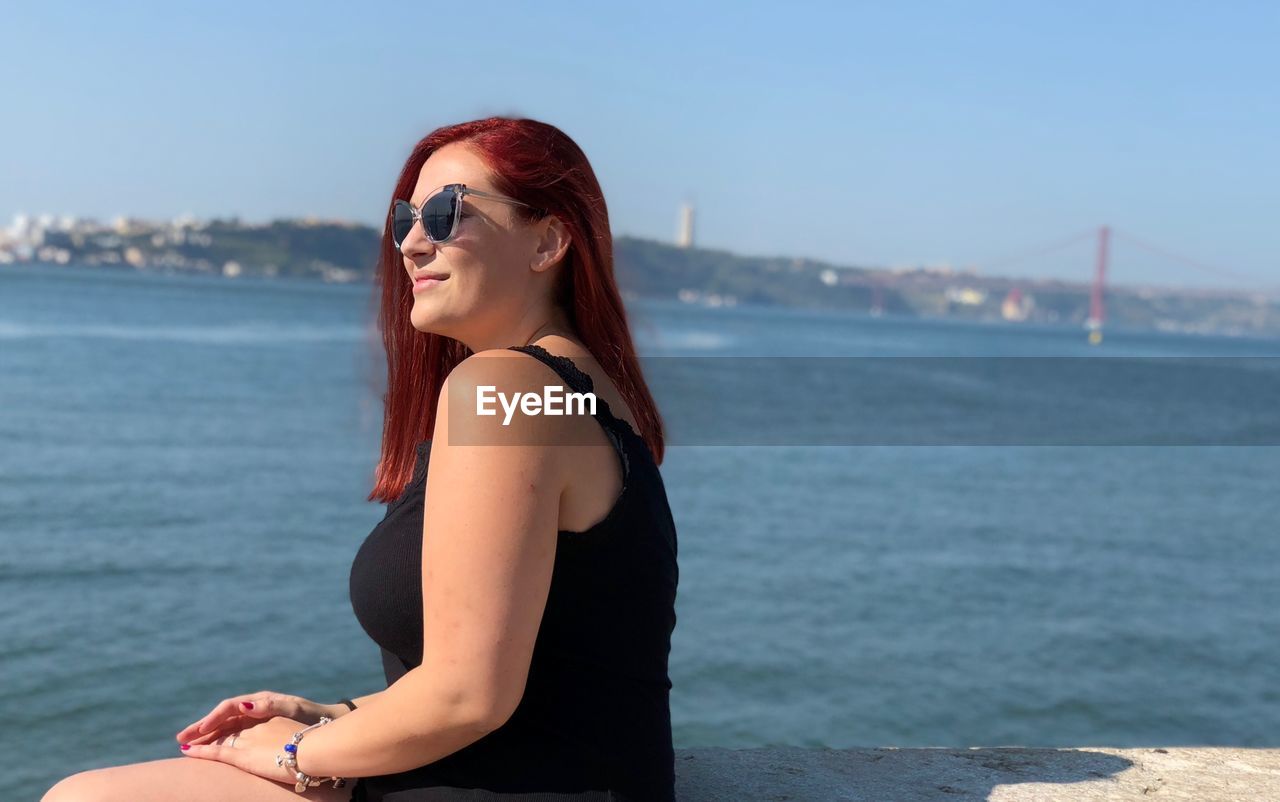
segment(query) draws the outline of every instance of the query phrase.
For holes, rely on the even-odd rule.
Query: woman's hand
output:
[[[261,692],[233,697],[221,701],[203,718],[187,726],[176,734],[176,739],[179,743],[208,744],[226,735],[244,730],[261,722],[277,717],[284,717],[308,725],[318,722],[321,715],[335,719],[351,710],[343,704],[325,705],[297,696],[267,691]]]
[[[236,734],[232,745],[228,745],[229,737],[219,738],[218,743],[190,744],[182,751],[186,756],[223,762],[264,778],[293,785],[298,779],[286,766],[277,765],[276,756],[284,754],[284,745],[290,741],[294,734],[309,725],[301,721],[282,716],[277,716],[249,726]],[[305,736],[299,749],[305,749]]]

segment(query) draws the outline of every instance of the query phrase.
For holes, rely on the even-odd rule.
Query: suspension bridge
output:
[[[1096,241],[1096,252],[1090,294],[1090,312],[1085,324],[1090,344],[1102,343],[1102,332],[1105,321],[1105,294],[1112,242],[1117,236],[1129,246],[1199,272],[1234,281],[1241,281],[1253,288],[1262,288],[1265,282],[1255,275],[1251,275],[1213,265],[1152,243],[1128,232],[1109,225],[1102,225],[1096,229],[1079,232],[1068,237],[1010,256],[980,264],[985,271],[1045,257],[1089,241]]]

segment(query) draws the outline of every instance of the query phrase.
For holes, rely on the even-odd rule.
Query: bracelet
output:
[[[356,706],[352,700],[344,698],[345,699],[340,699],[338,703],[346,705],[351,710],[355,710]]]
[[[346,783],[346,778],[335,777],[319,778],[308,775],[298,769],[297,764],[297,748],[305,733],[315,728],[331,722],[332,718],[325,716],[321,716],[318,722],[294,733],[292,740],[284,745],[284,754],[277,754],[276,759],[277,766],[285,767],[295,775],[296,781],[294,788],[296,793],[303,793],[307,787],[313,787],[332,780],[334,789],[344,787]]]

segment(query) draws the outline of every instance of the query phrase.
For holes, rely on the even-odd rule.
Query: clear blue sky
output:
[[[1000,261],[1106,223],[1191,259],[1280,283],[1280,2],[1019,2],[665,3],[449,2],[376,4],[260,1],[249,3],[26,3],[7,6],[0,21],[0,63],[6,87],[0,120],[0,223],[19,211],[96,216],[238,216],[251,221],[312,215],[379,222],[397,171],[413,142],[439,125],[496,113],[535,117],[561,127],[585,149],[604,187],[615,233],[672,240],[680,201],[695,202],[697,244],[754,254],[786,254],[875,267],[946,263],[1006,274],[1088,278],[1094,253],[1088,242],[1037,261]],[[1116,282],[1246,286],[1139,250],[1116,237],[1111,268]]]

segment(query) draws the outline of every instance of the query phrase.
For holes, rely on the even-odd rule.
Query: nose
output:
[[[404,257],[416,261],[416,257],[433,254],[436,246],[426,235],[421,222],[415,222],[400,246],[400,251]]]

